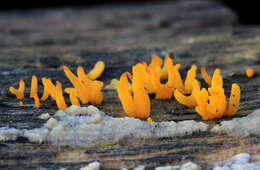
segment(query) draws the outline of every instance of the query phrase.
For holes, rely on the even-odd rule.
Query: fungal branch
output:
[[[223,116],[233,116],[236,112],[238,110],[240,98],[240,88],[236,83],[232,84],[231,94],[229,99],[229,103],[227,107],[227,103],[226,98],[224,91],[223,84],[223,80],[220,74],[220,70],[216,69],[213,76],[211,83],[212,87],[208,88],[208,92],[204,87],[202,90],[194,90],[194,95],[193,95],[198,105],[195,109],[197,113],[201,115],[203,120],[207,120],[216,118],[220,118]]]
[[[198,80],[196,80],[197,69],[196,65],[192,65],[192,66],[188,71],[184,85],[184,87],[181,78],[179,78],[179,88],[176,88],[174,91],[174,96],[177,101],[182,104],[188,107],[193,107],[197,106],[197,103],[194,97],[194,90],[200,90],[200,84]],[[185,94],[191,94],[190,96],[186,96]],[[180,77],[180,74],[177,76]]]
[[[24,96],[25,84],[23,80],[20,80],[19,83],[19,88],[17,89],[15,89],[12,85],[9,89],[9,90],[12,94],[16,95],[16,98],[19,99],[24,99]]]
[[[124,73],[121,75],[117,90],[119,98],[127,115],[127,116],[132,117],[143,119],[148,119],[149,117],[149,122],[151,122],[150,113],[150,100],[147,92],[145,89],[141,79],[140,71],[140,67],[134,66],[133,69],[132,90],[133,94],[128,87],[128,82],[127,75],[128,74]]]
[[[148,124],[152,122],[150,115],[151,103],[150,104],[149,94],[155,94],[155,99],[171,99],[173,94],[177,102],[189,107],[195,108],[195,111],[201,116],[203,120],[208,120],[225,116],[233,116],[237,111],[239,107],[240,97],[240,88],[238,84],[232,84],[231,94],[228,101],[226,100],[221,73],[220,69],[216,69],[212,77],[207,73],[205,67],[201,67],[201,75],[209,87],[201,89],[200,82],[196,79],[197,71],[197,65],[192,65],[188,71],[185,81],[183,81],[179,70],[181,66],[180,64],[174,64],[172,59],[168,53],[165,57],[164,61],[158,56],[152,56],[152,60],[149,66],[146,62],[138,63],[132,67],[132,75],[128,72],[123,73],[120,78],[119,82],[117,81],[113,84],[118,84],[117,87],[118,96],[123,106],[123,108],[127,116],[143,119],[147,119]],[[82,66],[77,67],[77,74],[72,73],[70,69],[66,66],[64,66],[64,73],[74,87],[64,89],[65,93],[68,93],[71,104],[79,106],[82,104],[89,104],[87,103],[101,105],[103,101],[102,89],[104,85],[103,82],[95,80],[101,76],[105,68],[105,65],[103,61],[98,61],[89,73],[86,74]],[[43,77],[41,80],[44,88],[42,96],[39,100],[38,93],[38,83],[37,78],[34,74],[31,81],[30,98],[34,98],[34,108],[40,108],[40,101],[44,102],[50,97],[56,102],[58,109],[65,110],[67,107],[63,94],[62,84],[58,81],[54,85],[50,78]],[[24,97],[25,84],[23,80],[20,80],[18,90],[11,86],[9,89],[12,94],[16,95],[16,98],[20,100],[18,105],[23,106],[23,102],[21,101]],[[253,70],[247,70],[247,74],[252,77],[253,75]],[[128,80],[129,78],[132,81],[131,85]]]
[[[76,105],[80,106],[79,98],[84,105],[85,103],[98,104],[98,105],[102,104],[103,96],[101,91],[103,87],[103,82],[95,80],[100,77],[104,70],[105,66],[103,61],[98,61],[95,65],[93,69],[86,75],[82,67],[78,67],[77,72],[77,77],[70,71],[68,67],[64,66],[64,71],[66,75],[71,82],[75,88],[68,88],[64,91],[70,94],[70,100],[72,105]],[[50,97],[56,102],[58,109],[63,110],[67,108],[67,105],[63,96],[62,84],[58,81],[56,81],[56,86],[53,84],[51,79],[43,77],[41,80],[44,88],[42,96],[40,100],[37,93],[38,83],[37,78],[34,74],[31,81],[30,98],[34,98],[34,108],[40,108],[40,101],[45,101]],[[24,100],[24,94],[25,84],[23,80],[20,80],[18,90],[11,86],[10,89],[9,87],[10,92],[16,95],[17,99]],[[23,107],[23,102],[20,100],[19,105]]]
[[[70,80],[74,87],[76,95],[79,97],[80,101],[84,104],[89,103],[94,104],[101,105],[103,100],[103,96],[101,91],[103,87],[104,83],[99,81],[93,80],[95,81],[90,80],[86,74],[85,73],[82,67],[78,67],[77,72],[78,77],[72,73],[68,67],[64,66],[64,71],[68,79]],[[73,103],[74,102],[76,102],[74,97]],[[71,91],[68,92],[71,93]]]

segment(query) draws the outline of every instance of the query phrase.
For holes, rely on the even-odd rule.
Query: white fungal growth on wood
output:
[[[227,121],[223,121],[218,125],[214,126],[211,130],[212,132],[221,133],[226,133],[231,136],[243,136],[256,135],[260,135],[260,109],[258,109],[256,110],[245,117],[239,118],[235,118],[231,120]]]
[[[208,125],[204,123],[191,120],[177,122],[171,121],[147,123],[147,121],[129,117],[117,118],[106,115],[94,106],[91,105],[87,107],[72,106],[65,110],[64,111],[60,110],[44,124],[42,128],[27,130],[13,130],[11,131],[7,129],[0,131],[0,136],[4,134],[4,137],[0,138],[3,142],[7,139],[15,139],[15,137],[10,137],[11,134],[17,134],[17,136],[25,136],[31,141],[40,143],[45,142],[60,145],[83,146],[91,146],[103,143],[113,143],[118,142],[123,139],[128,139],[132,140],[139,139],[157,138],[166,137],[183,136],[198,131],[208,131]],[[10,132],[9,137],[7,134]]]

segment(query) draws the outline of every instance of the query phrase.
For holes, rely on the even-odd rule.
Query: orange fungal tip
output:
[[[184,85],[186,95],[187,94],[191,94],[192,90],[192,81],[196,79],[197,66],[196,65],[192,65],[192,66],[188,72],[186,78]]]
[[[249,68],[246,69],[246,74],[248,78],[249,78],[253,77],[254,73],[253,69]]]
[[[105,68],[105,65],[103,61],[98,61],[95,65],[93,69],[88,73],[87,77],[91,80],[95,80],[100,77],[103,72]]]
[[[25,84],[23,80],[20,80],[19,83],[19,88],[17,89],[15,89],[12,85],[9,89],[9,91],[15,95],[16,95],[17,99],[24,99],[24,96]]]
[[[38,85],[37,81],[37,77],[34,75],[32,76],[31,85],[30,98],[34,98],[35,94],[37,94],[37,83]]]
[[[127,77],[132,81],[133,79],[132,75],[130,74],[132,73],[126,72]]]
[[[58,81],[56,81],[55,93],[56,95],[56,103],[59,110],[63,110],[67,109],[67,106],[64,99],[63,95],[62,86],[60,82]]]
[[[240,100],[240,88],[237,84],[233,84],[232,86],[231,93],[228,105],[226,99],[226,97],[224,91],[223,84],[223,80],[220,74],[220,70],[216,69],[213,76],[211,83],[212,87],[208,88],[208,92],[204,87],[202,90],[195,89],[193,93],[193,95],[197,103],[196,110],[197,113],[200,114],[203,120],[208,120],[216,118],[220,118],[223,116],[233,116],[238,109]]]
[[[78,101],[76,93],[74,89],[75,88],[70,88],[69,91],[71,104],[73,105],[80,106],[80,102]]]
[[[127,73],[124,73],[121,75],[117,90],[119,98],[127,115],[127,116],[132,117],[143,119],[147,119],[149,117],[150,113],[150,100],[147,92],[144,87],[142,83],[140,72],[138,71],[138,67],[134,66],[133,69],[133,73],[132,88],[133,94],[131,93],[129,87],[128,89],[128,84]]]
[[[41,101],[44,101],[48,99],[49,95],[51,96],[53,100],[56,100],[55,86],[52,82],[50,78],[46,79],[48,78],[42,78],[42,82],[44,87],[43,96],[42,95]]]
[[[97,81],[91,81],[85,73],[82,67],[78,67],[77,72],[78,77],[72,73],[68,67],[64,66],[64,71],[67,77],[71,82],[73,85],[76,92],[77,97],[79,97],[80,101],[84,104],[88,103],[95,104],[99,105],[102,104],[103,99],[103,95],[101,91],[104,85],[103,82]],[[75,98],[74,97],[73,102],[77,103]]]
[[[23,107],[23,101],[19,101],[19,106],[22,107]]]
[[[233,116],[237,111],[239,107],[240,95],[240,89],[239,85],[234,83],[235,84],[232,84],[231,94],[230,95],[228,107],[225,113],[226,116]]]
[[[149,124],[152,123],[152,119],[153,118],[149,117],[148,116],[147,121]]]
[[[204,80],[208,85],[209,86],[211,86],[211,78],[207,72],[206,71],[205,67],[202,67],[201,70],[201,74]]]
[[[33,96],[34,100],[34,108],[39,108],[40,106],[40,101],[38,96],[37,93]]]
[[[219,69],[215,69],[211,82],[211,86],[214,87],[219,86],[223,87],[223,81],[222,77],[220,73],[221,73],[221,70]]]

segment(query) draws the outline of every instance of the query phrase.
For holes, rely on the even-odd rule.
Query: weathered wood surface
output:
[[[71,86],[61,69],[64,64],[75,70],[79,64],[89,70],[97,60],[103,60],[106,64],[106,70],[100,79],[107,85],[112,78],[119,78],[122,72],[131,70],[131,66],[140,61],[145,61],[149,62],[152,54],[164,55],[166,51],[174,52],[174,62],[182,64],[181,70],[184,74],[191,64],[206,66],[211,74],[215,68],[221,68],[224,79],[225,90],[229,93],[232,83],[237,82],[241,87],[242,91],[240,108],[235,117],[240,117],[246,115],[259,106],[260,60],[260,28],[253,26],[242,26],[237,24],[236,15],[216,1],[199,1],[187,0],[169,2],[165,4],[97,7],[72,9],[68,8],[6,12],[0,12],[0,94],[0,127],[7,126],[22,129],[30,129],[42,126],[45,121],[38,119],[39,114],[46,113],[54,114],[57,106],[51,101],[42,104],[40,109],[33,109],[33,101],[28,99],[31,75],[36,74],[39,78],[48,77],[62,82],[64,87]],[[54,169],[62,168],[75,169],[79,168],[94,160],[99,160],[104,169],[111,168],[134,167],[138,165],[145,165],[150,168],[161,165],[173,165],[188,161],[194,161],[204,168],[211,168],[213,162],[226,160],[237,153],[246,152],[257,155],[260,139],[257,135],[244,138],[237,138],[208,133],[197,133],[186,137],[166,138],[155,140],[131,142],[122,141],[111,146],[99,146],[92,148],[80,148],[58,147],[47,144],[40,145],[31,143],[25,138],[20,138],[14,142],[0,143],[0,168],[7,169],[37,169],[41,168]],[[179,104],[174,100],[159,101],[152,98],[152,107],[151,116],[154,121],[172,120],[176,121],[194,119],[198,121],[202,121],[193,109],[189,109]],[[115,91],[111,90],[104,90],[104,103],[100,108],[108,114],[115,116],[125,116]],[[20,108],[14,96],[9,93],[8,89],[10,85],[17,86],[20,79],[24,79],[26,84],[26,99],[24,107]],[[253,67],[256,72],[254,78],[250,79],[241,74],[248,67]],[[206,121],[212,126],[223,120],[227,120],[232,118],[224,118],[220,120]]]

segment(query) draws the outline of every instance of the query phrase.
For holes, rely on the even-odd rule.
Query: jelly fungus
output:
[[[197,66],[196,65],[192,65],[192,67],[188,71],[184,85],[185,93],[187,94],[191,94],[192,92],[193,87],[192,85],[192,81],[196,79]]]
[[[170,54],[168,52],[165,57],[164,62],[163,61],[159,56],[155,56],[155,55],[152,56],[152,60],[150,64],[149,65],[148,67],[147,64],[144,62],[149,71],[154,67],[156,66],[160,67],[161,71],[160,76],[160,80],[167,80],[168,76],[168,71],[167,58],[170,58]],[[161,67],[163,63],[163,67],[161,69]]]
[[[42,78],[42,82],[44,87],[43,97],[42,95],[41,101],[44,101],[48,99],[49,95],[51,96],[53,100],[56,100],[55,86],[52,82],[50,78],[46,79],[48,78]]]
[[[33,99],[34,97],[34,108],[39,108],[40,106],[40,101],[38,95],[36,94],[38,93],[34,94]]]
[[[127,116],[132,117],[143,119],[147,119],[150,115],[150,100],[148,94],[143,85],[141,80],[141,76],[138,71],[138,68],[135,66],[133,66],[133,78],[132,83],[133,95],[130,91],[128,87],[128,81],[126,73],[123,73],[120,79],[117,90],[118,92],[118,96],[122,104],[124,109]]]
[[[67,109],[67,106],[64,99],[63,94],[62,86],[60,82],[58,81],[56,81],[55,93],[56,95],[56,103],[59,110],[63,110]]]
[[[208,85],[209,86],[211,86],[211,78],[207,72],[206,71],[205,67],[202,67],[201,70],[201,74],[204,80]]]
[[[80,106],[80,101],[79,103],[76,93],[77,92],[73,89],[75,88],[70,88],[69,90],[70,100],[72,105]]]
[[[253,78],[254,73],[253,69],[249,68],[248,69],[247,67],[246,72],[247,77],[251,78],[252,76]]]
[[[19,101],[19,106],[22,107],[23,107],[23,101]]]
[[[24,99],[24,96],[25,84],[23,80],[20,80],[19,83],[19,88],[17,89],[15,89],[12,85],[9,89],[9,91],[15,95],[16,95],[17,99]]]
[[[233,116],[238,109],[239,105],[240,97],[240,87],[236,84],[232,84],[232,88],[228,106],[227,105],[226,97],[224,92],[223,85],[223,80],[220,74],[220,70],[216,69],[213,76],[211,83],[211,87],[207,89],[209,90],[208,91],[204,88],[201,90],[194,89],[194,95],[193,95],[198,105],[196,108],[196,112],[200,114],[203,120],[207,120],[216,118],[220,118],[223,116]]]
[[[82,67],[78,67],[77,72],[78,77],[73,74],[69,69],[68,67],[64,66],[64,71],[66,75],[73,85],[80,100],[83,104],[85,104],[89,102],[92,104],[98,104],[98,105],[102,104],[103,98],[103,96],[101,90],[103,87],[103,82],[97,81],[91,81],[85,73]]]
[[[93,69],[87,74],[87,77],[91,80],[95,80],[100,77],[103,72],[105,68],[105,65],[103,61],[98,61],[95,65]]]
[[[34,98],[35,94],[37,94],[37,85],[38,87],[37,77],[34,75],[32,76],[31,85],[30,98]]]
[[[175,85],[174,87],[174,80],[175,82],[173,73],[174,74],[175,74],[174,69],[173,63],[171,58],[167,56],[166,61],[168,68],[168,80],[166,84],[162,84],[161,81],[161,73],[162,71],[159,66],[155,65],[156,66],[151,67],[150,71],[151,73],[152,84],[156,99],[171,99],[172,97],[172,93],[174,89]]]
[[[192,82],[192,91],[190,96],[186,96],[179,91],[178,89],[174,90],[174,96],[177,101],[182,104],[188,107],[196,107],[197,105],[197,103],[194,97],[194,90],[200,90],[200,84],[195,78]]]
[[[149,117],[148,116],[147,121],[149,124],[152,123],[152,119],[153,118]]]

